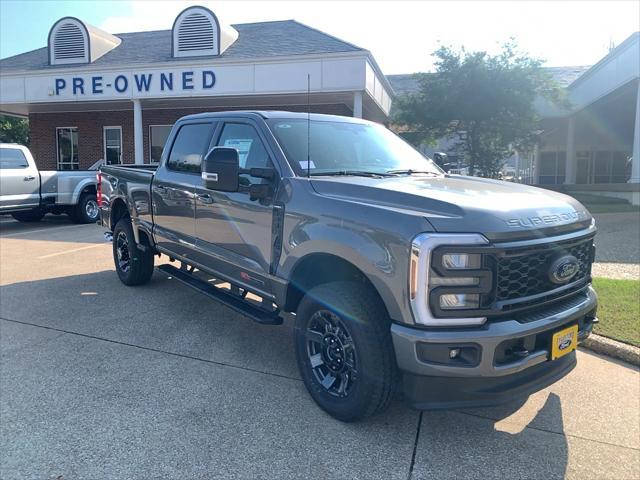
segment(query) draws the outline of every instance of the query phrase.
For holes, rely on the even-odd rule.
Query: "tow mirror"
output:
[[[214,147],[206,156],[202,163],[201,176],[204,186],[208,189],[229,192],[237,192],[239,189],[239,176],[240,172],[239,163],[239,155],[237,150],[233,148],[221,147]]]

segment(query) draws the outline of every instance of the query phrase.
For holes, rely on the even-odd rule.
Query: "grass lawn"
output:
[[[601,278],[595,278],[592,283],[599,297],[598,314],[599,322],[595,327],[595,333],[633,345],[640,346],[640,280],[617,280]]]
[[[593,214],[612,213],[625,213],[629,212],[636,213],[640,213],[640,208],[629,204],[608,204],[588,203],[584,204],[588,211]]]

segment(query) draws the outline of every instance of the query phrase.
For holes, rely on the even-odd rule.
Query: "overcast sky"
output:
[[[0,58],[46,46],[48,28],[62,16],[76,16],[111,33],[149,30],[170,29],[177,14],[187,6],[199,4],[209,7],[222,22],[233,24],[271,20],[294,19],[372,51],[385,74],[406,73],[432,70],[431,53],[442,44],[457,47],[464,45],[468,50],[496,50],[497,46],[513,36],[524,50],[547,61],[547,66],[592,65],[607,53],[610,44],[618,45],[631,34],[640,29],[640,1],[491,1],[447,1],[240,1],[112,1],[0,0]]]

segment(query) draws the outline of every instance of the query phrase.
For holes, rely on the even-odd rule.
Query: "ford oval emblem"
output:
[[[564,284],[571,280],[578,272],[580,268],[580,264],[577,258],[571,255],[566,255],[556,259],[551,265],[549,272],[550,281],[556,284]]]

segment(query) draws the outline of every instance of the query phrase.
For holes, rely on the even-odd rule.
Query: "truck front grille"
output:
[[[549,277],[549,269],[554,260],[563,255],[572,255],[578,259],[579,265],[579,271],[571,280],[571,284],[580,283],[586,283],[590,276],[593,253],[593,237],[570,241],[539,245],[532,247],[522,247],[511,249],[506,249],[497,254],[496,261],[496,286],[495,299],[498,303],[518,299],[526,301],[527,297],[543,294],[559,288],[559,285],[552,283]]]

